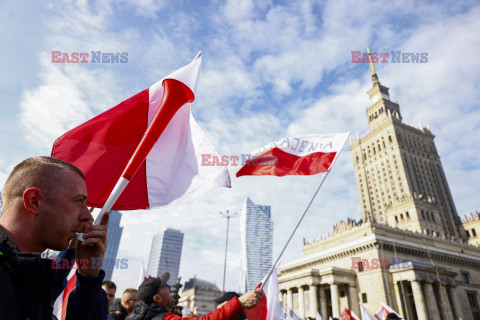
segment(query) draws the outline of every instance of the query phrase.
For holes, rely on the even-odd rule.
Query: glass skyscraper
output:
[[[241,211],[240,220],[241,244],[241,267],[240,292],[244,293],[253,289],[260,283],[267,274],[272,266],[273,244],[273,223],[271,219],[271,207],[264,205],[258,205],[252,202],[247,196]]]
[[[156,234],[153,238],[147,271],[148,276],[160,277],[167,270],[170,274],[170,279],[169,284],[173,284],[177,282],[178,278],[181,255],[184,235],[181,231],[172,228],[168,228]]]
[[[116,262],[119,245],[121,237],[123,231],[123,227],[120,227],[121,213],[117,211],[110,211],[108,226],[107,241],[107,248],[104,257],[104,264],[105,276],[104,280],[111,280],[114,268],[119,268],[120,263]]]

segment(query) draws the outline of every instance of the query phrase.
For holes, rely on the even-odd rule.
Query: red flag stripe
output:
[[[104,204],[147,129],[149,101],[149,89],[141,92],[64,134],[55,141],[51,156],[74,164],[86,174],[86,182],[88,189],[88,196],[87,205],[94,207],[100,207]],[[114,206],[114,210],[144,209],[148,207],[148,193],[146,183],[146,167],[144,161]]]
[[[259,155],[254,159],[248,160],[244,166],[237,172],[236,176],[239,177],[245,175],[272,175],[276,176],[295,175],[312,175],[328,171],[334,160],[337,153],[335,152],[329,152],[325,153],[321,152],[312,153],[302,157],[288,153],[278,148],[274,148]]]
[[[65,320],[67,311],[68,299],[70,294],[76,287],[76,280],[77,278],[75,273],[68,281],[66,286],[63,292],[62,311],[62,316],[61,320]]]

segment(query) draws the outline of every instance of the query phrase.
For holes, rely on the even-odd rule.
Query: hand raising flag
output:
[[[116,199],[111,199],[114,210],[132,210],[184,203],[200,196],[218,186],[230,187],[230,179],[226,167],[200,166],[201,154],[218,154],[196,123],[191,113],[190,103],[194,100],[202,58],[200,53],[190,64],[174,72],[152,86],[66,133],[55,141],[52,151],[52,156],[74,164],[84,172],[89,195],[87,205],[95,207],[104,207],[114,187],[118,194]]]
[[[338,134],[323,134],[307,135],[287,138],[274,142],[252,152],[251,157],[241,169],[237,172],[236,177],[247,175],[272,175],[276,176],[295,175],[312,175],[329,171],[335,161],[347,138],[350,133],[342,133]]]

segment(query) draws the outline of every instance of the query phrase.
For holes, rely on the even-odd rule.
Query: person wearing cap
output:
[[[170,293],[171,286],[167,284],[170,276],[167,271],[158,278],[154,277],[147,278],[140,286],[137,293],[137,302],[132,313],[127,316],[126,320],[182,320],[180,316],[168,311],[174,302],[174,300]],[[258,290],[252,290],[239,297],[234,297],[220,308],[213,311],[202,317],[192,319],[209,320],[235,320],[239,319],[245,309],[252,308],[258,304],[262,296],[262,292]]]
[[[241,297],[235,292],[226,292],[220,297],[214,300],[217,304],[217,309],[221,308],[223,306],[229,301],[236,297],[237,298]],[[237,320],[242,320],[246,319],[246,315],[244,311]]]

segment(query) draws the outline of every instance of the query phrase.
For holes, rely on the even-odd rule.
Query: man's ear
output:
[[[39,215],[39,202],[41,195],[40,189],[39,189],[35,187],[31,187],[24,191],[23,196],[23,201],[24,207],[28,213],[35,215]]]
[[[153,300],[156,304],[161,305],[162,300],[159,294],[156,294],[153,298]]]

